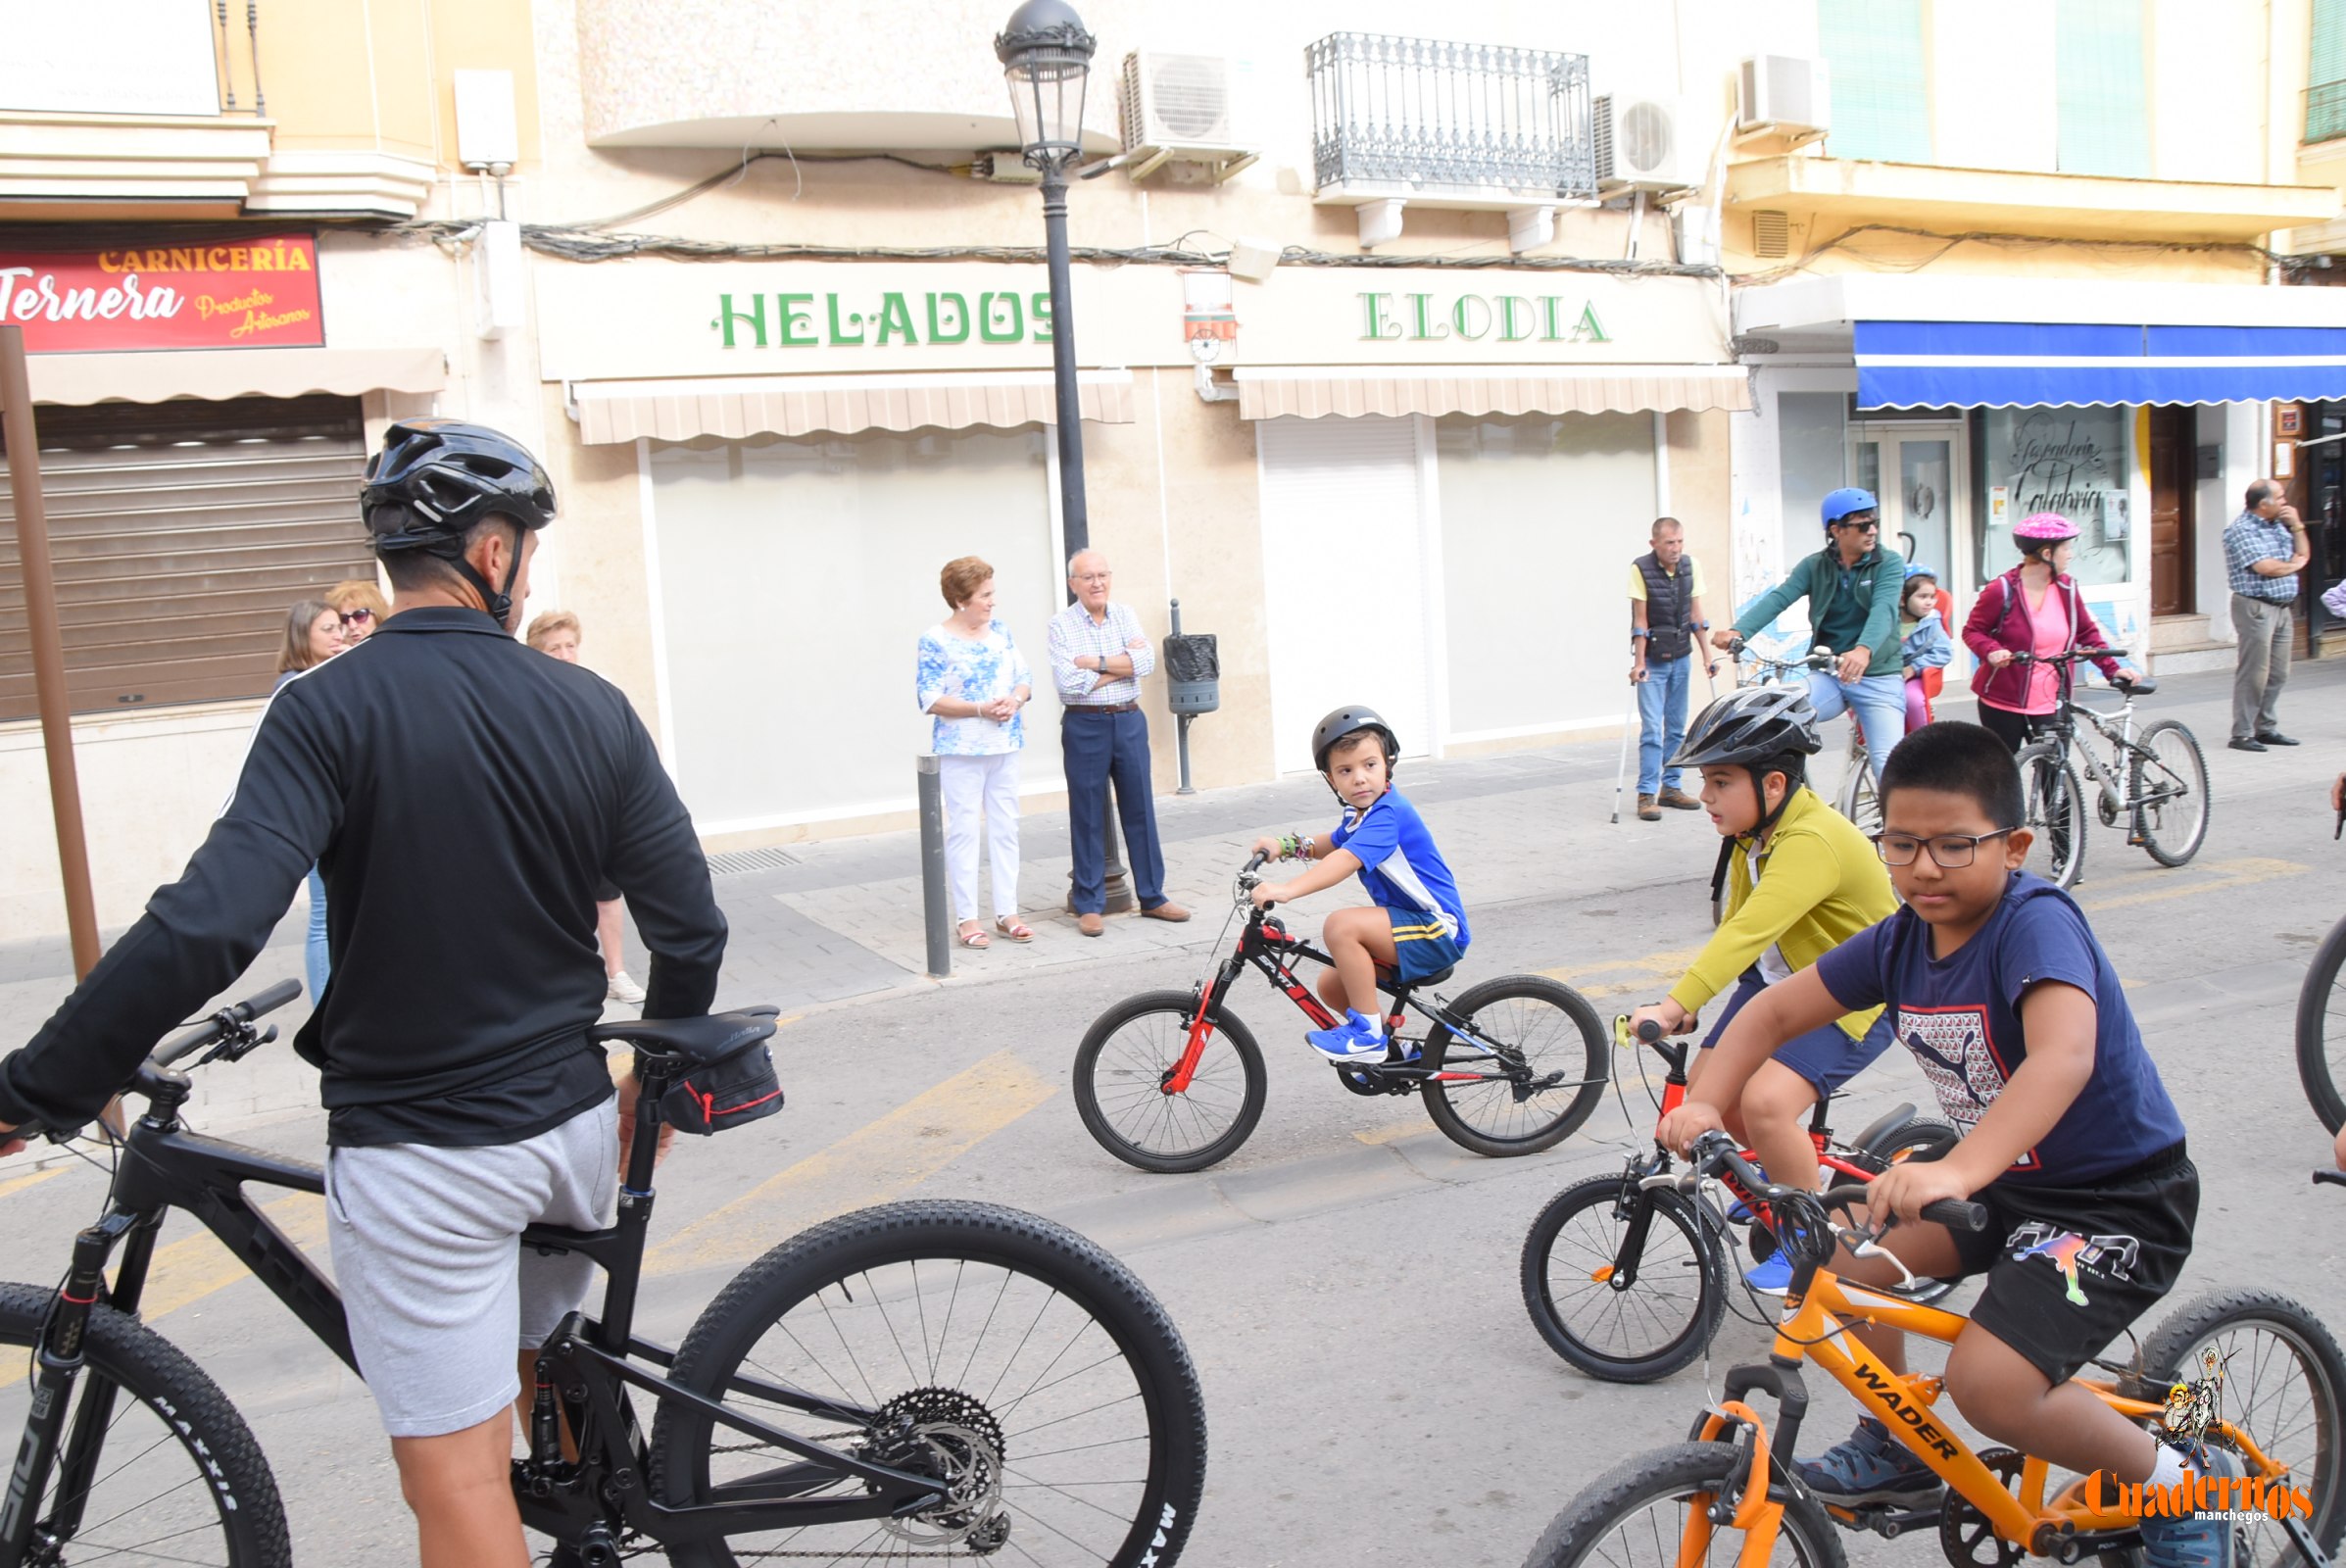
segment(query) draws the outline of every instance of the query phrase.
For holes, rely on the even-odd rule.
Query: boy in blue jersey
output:
[[[1347,1014],[1336,1028],[1307,1032],[1308,1042],[1337,1062],[1385,1056],[1377,970],[1382,965],[1406,984],[1455,965],[1471,939],[1456,883],[1418,811],[1391,783],[1398,744],[1392,728],[1374,710],[1355,705],[1337,710],[1319,722],[1312,743],[1315,762],[1346,810],[1324,846],[1310,836],[1263,837],[1252,846],[1257,853],[1313,861],[1311,868],[1285,883],[1263,883],[1251,895],[1257,906],[1289,901],[1335,886],[1356,872],[1377,906],[1334,910],[1322,925],[1322,941],[1336,964],[1318,982],[1323,1001]]]
[[[2179,1116],[2148,1055],[2115,971],[2075,902],[2022,867],[2029,842],[2018,773],[2002,741],[1979,725],[1941,721],[1910,733],[1888,759],[1882,776],[1883,829],[1875,840],[1905,906],[1744,1006],[1718,1047],[1700,1096],[1664,1119],[1658,1135],[1682,1152],[1780,1044],[1855,1009],[1886,1004],[1895,1038],[1913,1052],[1963,1140],[1940,1160],[1894,1165],[1873,1184],[1870,1208],[1898,1218],[1881,1245],[1917,1276],[1986,1276],[1982,1293],[1947,1357],[1944,1386],[1962,1414],[1985,1437],[2077,1472],[2172,1487],[2189,1476],[2242,1475],[2236,1456],[2216,1448],[2185,1452],[2158,1440],[2070,1379],[2174,1285],[2190,1250],[2200,1190]],[[1938,1476],[1869,1416],[1848,1440],[1797,1469],[1810,1492],[1833,1504],[1925,1506],[1940,1494]],[[2219,1517],[2142,1520],[2143,1547],[2151,1568],[2222,1568],[2231,1555],[2230,1526]],[[1923,1205],[1940,1199],[1974,1199],[1990,1211],[1987,1230],[1962,1233],[1918,1217]],[[1850,1330],[1884,1368],[1904,1372],[1903,1334],[1866,1325]],[[1900,1273],[1884,1258],[1854,1258],[1844,1246],[1834,1271],[1857,1283],[1896,1284]]]

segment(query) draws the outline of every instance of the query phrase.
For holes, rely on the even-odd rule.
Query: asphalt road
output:
[[[642,1330],[672,1343],[739,1264],[821,1216],[904,1196],[968,1196],[1034,1208],[1109,1245],[1159,1294],[1183,1331],[1203,1380],[1212,1434],[1208,1493],[1186,1562],[1227,1568],[1336,1564],[1513,1565],[1581,1486],[1636,1448],[1678,1441],[1725,1367],[1765,1348],[1763,1329],[1730,1317],[1709,1360],[1658,1386],[1623,1388],[1588,1381],[1553,1356],[1527,1323],[1515,1282],[1523,1232],[1540,1206],[1568,1181],[1615,1166],[1651,1122],[1636,1081],[1559,1150],[1521,1160],[1488,1161],[1456,1151],[1410,1102],[1342,1095],[1299,1039],[1285,1003],[1254,982],[1235,1000],[1270,1056],[1270,1106],[1250,1142],[1215,1172],[1153,1178],[1110,1160],[1086,1136],[1067,1094],[1066,1061],[1087,1021],[1126,993],[1192,981],[1205,960],[1177,951],[1123,958],[1106,943],[1095,963],[808,1014],[777,1037],[790,1108],[749,1130],[682,1150],[665,1167]],[[2346,905],[2320,776],[2346,754],[2345,681],[2308,670],[2289,713],[2307,748],[2261,759],[2224,753],[2215,682],[2166,705],[2218,743],[2216,819],[2197,861],[2172,871],[2099,835],[2079,894],[2118,966],[2163,1076],[2184,1113],[2205,1188],[2196,1250],[2171,1305],[2214,1289],[2251,1285],[2288,1292],[2346,1330],[2346,1193],[2307,1184],[2329,1145],[2299,1095],[2288,1026],[2306,956]],[[367,1393],[176,1215],[150,1317],[229,1390],[274,1462],[304,1564],[412,1563],[412,1534]],[[1698,823],[1672,822],[1678,845],[1650,878],[1590,887],[1568,858],[1511,885],[1548,888],[1478,906],[1470,979],[1516,969],[1552,971],[1588,991],[1603,1012],[1658,994],[1707,927]],[[0,1244],[21,1277],[52,1279],[103,1194],[95,1171],[75,1167],[0,1186]],[[1931,1103],[1918,1072],[1894,1054],[1861,1083],[1839,1124],[1851,1130],[1894,1100]],[[1846,1539],[1854,1563],[1938,1561],[1935,1541]],[[1587,813],[1593,792],[1576,778],[1523,793],[1521,809]],[[244,1135],[261,1146],[316,1152],[320,1124],[305,1117]],[[1840,1394],[1822,1391],[1810,1428],[1819,1443],[1837,1438],[1852,1417]],[[316,1203],[294,1199],[277,1211],[298,1237],[319,1236]],[[1611,782],[1609,747],[1580,772]]]

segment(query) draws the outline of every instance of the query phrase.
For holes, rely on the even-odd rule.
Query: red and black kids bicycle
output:
[[[1731,1230],[1743,1226],[1754,1261],[1770,1256],[1779,1243],[1766,1202],[1756,1200],[1730,1176],[1721,1179],[1732,1200],[1726,1207],[1677,1192],[1671,1154],[1657,1143],[1651,1154],[1633,1155],[1622,1173],[1588,1178],[1566,1189],[1542,1209],[1528,1233],[1520,1261],[1524,1300],[1534,1323],[1556,1353],[1589,1375],[1615,1382],[1650,1382],[1680,1370],[1703,1352],[1723,1316],[1733,1284]],[[1959,1135],[1945,1122],[1918,1118],[1911,1103],[1900,1103],[1845,1144],[1833,1139],[1825,1119],[1829,1102],[1820,1099],[1807,1127],[1824,1168],[1853,1181],[1868,1181],[1901,1159],[1943,1155]],[[1614,1020],[1615,1043],[1626,1051],[1641,1041],[1669,1067],[1656,1110],[1664,1116],[1686,1101],[1690,1042],[1665,1040],[1656,1021],[1642,1022],[1634,1041],[1626,1014]],[[1946,1294],[1948,1285],[1925,1278],[1900,1293],[1925,1303]]]
[[[1236,907],[1248,910],[1237,944],[1210,978],[1190,990],[1149,991],[1118,1004],[1095,1020],[1076,1053],[1072,1086],[1085,1126],[1106,1151],[1140,1169],[1163,1173],[1197,1171],[1226,1158],[1244,1144],[1260,1116],[1267,1095],[1264,1059],[1252,1033],[1228,1006],[1228,994],[1246,967],[1257,969],[1318,1028],[1336,1028],[1338,1020],[1294,973],[1297,958],[1332,966],[1333,958],[1249,903],[1264,857],[1257,853],[1238,875]],[[1608,1079],[1602,1024],[1591,1006],[1571,988],[1539,975],[1503,975],[1467,989],[1455,1001],[1420,995],[1451,975],[1446,967],[1408,985],[1380,980],[1391,1001],[1385,1011],[1386,1057],[1332,1064],[1341,1085],[1359,1096],[1422,1094],[1433,1122],[1456,1144],[1486,1156],[1506,1157],[1547,1150],[1577,1129],[1592,1111]]]

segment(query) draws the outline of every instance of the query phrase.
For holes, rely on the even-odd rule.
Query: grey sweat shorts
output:
[[[516,1349],[536,1347],[584,1298],[595,1265],[579,1254],[541,1255],[518,1247],[519,1232],[533,1222],[591,1230],[611,1223],[618,1182],[615,1098],[533,1138],[511,1145],[465,1148],[408,1145],[332,1149],[326,1166],[326,1191],[333,1261],[359,1367],[377,1402],[385,1430],[393,1438],[437,1436],[461,1431],[495,1416],[517,1397]]]

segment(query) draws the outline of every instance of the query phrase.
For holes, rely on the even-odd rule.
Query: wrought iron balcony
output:
[[[1387,189],[1420,199],[1450,196],[1554,202],[1596,198],[1596,167],[1588,60],[1584,55],[1340,31],[1306,47],[1312,96],[1315,180],[1320,188]]]
[[[2306,112],[2303,141],[2307,143],[2324,142],[2346,137],[2346,81],[2333,81],[2310,86],[2305,93]]]

